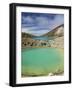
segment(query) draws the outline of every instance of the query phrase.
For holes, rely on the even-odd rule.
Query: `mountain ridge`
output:
[[[64,29],[64,24],[60,25],[55,28],[47,33],[43,35],[40,36],[54,36],[58,35],[56,32],[59,30],[57,29],[63,27]],[[22,33],[22,37],[34,37],[32,36],[37,37],[39,36],[35,36],[35,35],[23,32]],[[63,29],[61,33],[58,33],[61,35],[64,33]],[[60,29],[59,31],[60,32]]]

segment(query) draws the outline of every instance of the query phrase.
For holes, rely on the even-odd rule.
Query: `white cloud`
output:
[[[51,30],[62,24],[64,24],[64,19],[63,15],[56,15],[54,20],[50,20],[49,23],[50,21],[49,26]]]
[[[39,26],[41,26],[45,27],[49,25],[49,22],[47,18],[45,17],[37,17],[36,19],[38,23]]]
[[[40,31],[40,30],[37,31],[33,30],[29,30],[33,28],[32,27],[30,28],[22,28],[22,32],[28,33],[36,36],[40,36],[47,33],[48,31],[49,30],[44,30]],[[34,28],[35,28],[35,27],[34,26]]]
[[[38,23],[38,26],[45,28],[49,29],[47,30],[49,31],[53,29],[62,24],[64,24],[64,16],[62,15],[56,15],[54,19],[50,19],[49,17],[49,19],[46,17],[37,17],[36,19]]]
[[[29,16],[25,17],[22,18],[24,22],[33,23],[34,22],[33,18],[32,18]]]
[[[39,36],[44,34],[52,30],[58,26],[62,24],[64,24],[64,19],[63,15],[56,15],[54,19],[52,19],[45,17],[39,17],[41,16],[37,17],[36,17],[35,21],[32,17],[28,16],[25,18],[24,17],[25,22],[29,22],[28,26],[29,25],[31,24],[29,23],[33,24],[31,23],[37,22],[37,25],[30,27],[22,28],[22,32],[24,32],[32,34],[36,36]]]

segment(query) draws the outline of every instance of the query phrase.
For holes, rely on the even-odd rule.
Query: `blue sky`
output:
[[[21,24],[22,32],[25,32],[36,36],[40,36],[52,30],[58,26],[62,24],[64,24],[64,15],[62,14],[56,14],[42,13],[32,13],[22,12],[21,15]]]

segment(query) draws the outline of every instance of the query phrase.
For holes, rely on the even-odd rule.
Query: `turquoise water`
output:
[[[64,53],[59,50],[55,48],[25,48],[27,49],[22,49],[22,55],[21,53],[22,57],[22,60],[21,58],[22,62],[22,74],[25,75],[40,75],[47,74],[51,72],[54,73],[52,72],[56,72],[57,68],[58,69],[63,71],[64,65]]]
[[[48,36],[35,36],[37,37],[32,37],[33,39],[38,40],[48,40]]]
[[[54,39],[54,37],[42,36],[36,36],[32,37],[32,39],[39,40],[50,40]]]

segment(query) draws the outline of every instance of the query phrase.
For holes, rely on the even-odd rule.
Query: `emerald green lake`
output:
[[[64,67],[64,53],[62,49],[62,51],[56,48],[25,48],[27,49],[22,49],[21,56],[22,60],[21,58],[22,62],[21,60],[21,67],[22,75],[45,75],[49,73],[53,73],[57,71],[58,70],[59,70],[63,71]]]

